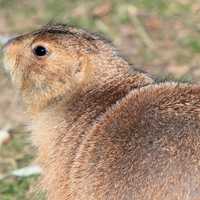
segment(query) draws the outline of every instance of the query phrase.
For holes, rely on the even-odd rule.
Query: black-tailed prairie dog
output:
[[[4,48],[5,59],[5,67],[9,70],[14,83],[20,92],[31,118],[32,139],[38,150],[38,161],[43,169],[44,175],[41,183],[47,194],[48,200],[200,200],[200,85],[194,85],[168,82],[162,83],[156,83],[147,75],[136,71],[129,74],[129,65],[108,42],[95,35],[79,29],[62,25],[52,25],[33,32],[16,37],[7,43]]]

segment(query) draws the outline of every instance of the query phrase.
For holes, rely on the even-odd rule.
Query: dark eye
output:
[[[37,46],[33,49],[33,53],[37,56],[41,57],[47,55],[48,52],[46,48],[42,46]]]

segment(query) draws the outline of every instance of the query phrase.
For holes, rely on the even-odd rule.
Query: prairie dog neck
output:
[[[62,124],[65,124],[64,131],[67,135],[67,131],[72,129],[76,130],[76,136],[81,131],[92,126],[92,122],[94,121],[109,108],[122,98],[131,90],[145,86],[150,84],[154,81],[144,74],[138,73],[132,75],[127,74],[119,75],[101,85],[95,86],[97,87],[87,88],[76,93],[70,99],[62,97],[62,99],[54,102],[48,107],[38,114],[32,116],[32,120],[34,125],[34,129],[38,129],[33,132],[33,137],[37,140],[35,143],[37,147],[40,142],[36,142],[42,139],[41,144],[45,146],[42,142],[49,140],[51,143],[58,139],[62,137],[61,134],[52,135],[54,139],[51,138],[52,128],[62,128]],[[47,134],[45,137],[41,137],[41,129],[47,129]],[[75,128],[77,124],[77,129]]]

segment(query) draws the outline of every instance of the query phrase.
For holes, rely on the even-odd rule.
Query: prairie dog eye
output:
[[[33,50],[34,55],[36,55],[38,57],[42,57],[47,55],[48,53],[48,52],[47,48],[41,45],[39,45],[33,48]]]

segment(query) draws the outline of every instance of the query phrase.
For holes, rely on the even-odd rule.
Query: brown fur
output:
[[[200,200],[200,123],[199,119],[200,113],[200,87],[196,85],[169,83],[156,84],[151,78],[144,74],[136,72],[128,74],[129,64],[117,54],[115,50],[109,43],[94,35],[78,29],[58,25],[44,28],[38,31],[21,36],[8,43],[5,48],[5,62],[9,67],[14,81],[20,90],[32,119],[32,136],[33,142],[38,148],[38,160],[44,171],[44,176],[42,182],[43,187],[47,190],[47,195],[49,200],[137,200]],[[35,58],[31,53],[31,47],[37,44],[48,46],[52,54],[42,59]]]

